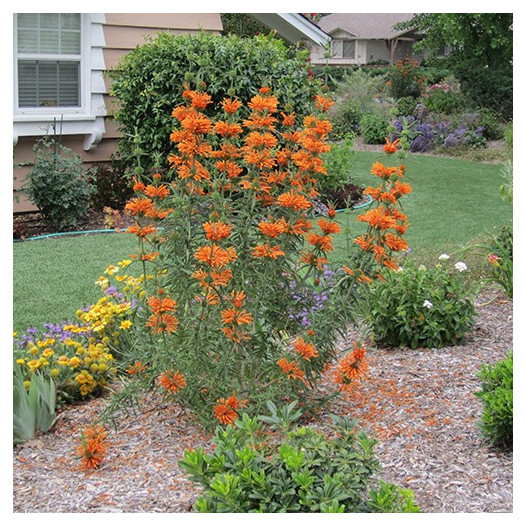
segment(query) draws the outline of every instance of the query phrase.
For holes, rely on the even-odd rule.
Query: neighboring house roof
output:
[[[330,36],[300,13],[248,13],[254,18],[266,26],[277,31],[280,36],[293,43],[307,39],[319,45],[323,46],[330,42]]]
[[[414,15],[410,13],[332,13],[323,17],[319,22],[319,27],[329,35],[339,30],[345,31],[357,38],[364,39],[391,39],[408,31],[394,31],[393,26],[400,22],[410,20]]]

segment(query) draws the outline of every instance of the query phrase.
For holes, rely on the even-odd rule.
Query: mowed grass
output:
[[[429,262],[442,253],[450,253],[465,247],[475,240],[488,238],[498,232],[501,226],[512,221],[512,205],[507,201],[501,200],[499,190],[504,180],[500,174],[500,164],[484,164],[460,159],[422,155],[411,155],[402,161],[407,168],[404,179],[411,184],[413,191],[402,198],[400,202],[410,224],[405,236],[412,251],[412,257],[418,260]],[[390,166],[399,163],[396,157],[386,158],[386,154],[365,152],[356,152],[353,174],[355,183],[364,186],[378,186],[381,180],[369,173],[372,165],[376,160]],[[356,217],[367,209],[363,208],[349,213],[339,213],[337,217],[342,227],[347,225],[352,237],[364,232],[366,225],[357,222]],[[346,234],[342,232],[335,241],[334,261],[345,261],[347,252]]]
[[[64,320],[74,321],[76,310],[84,305],[96,302],[100,295],[100,288],[94,284],[109,264],[114,264],[131,254],[137,252],[137,240],[133,235],[121,233],[70,237],[64,236],[13,244],[13,330],[19,331],[31,326],[40,326],[44,323],[58,323]]]
[[[412,258],[427,264],[435,261],[438,255],[461,249],[475,239],[492,235],[512,219],[512,206],[499,198],[499,188],[503,181],[498,164],[484,164],[453,158],[411,155],[403,161],[407,167],[405,179],[413,186],[413,192],[403,198],[402,203],[411,225],[405,236],[412,250]],[[100,295],[100,289],[94,284],[107,267],[137,251],[136,237],[128,234],[106,234],[93,236],[59,237],[13,244],[13,316],[14,330],[21,331],[28,327],[74,319],[76,310],[82,306],[96,302]],[[394,156],[387,160],[385,155],[366,152],[356,152],[353,174],[355,182],[363,186],[379,185],[379,179],[369,173],[375,159],[388,164],[397,162]],[[365,224],[356,221],[356,217],[366,209],[341,213],[336,216],[344,228],[348,223],[349,237],[353,238],[365,230]],[[345,263],[348,259],[346,232],[341,232],[334,240],[335,249],[331,259],[333,263]]]

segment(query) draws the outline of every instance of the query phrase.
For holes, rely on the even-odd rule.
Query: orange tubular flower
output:
[[[153,313],[158,315],[163,313],[170,312],[174,311],[177,306],[176,302],[172,299],[167,297],[163,298],[150,297],[148,303]]]
[[[264,258],[266,257],[272,259],[276,259],[280,256],[284,256],[285,252],[282,250],[280,245],[271,246],[267,243],[263,244],[258,244],[252,251],[253,257],[258,258]]]
[[[237,420],[238,416],[235,410],[231,406],[224,403],[218,401],[218,404],[213,408],[214,413],[214,417],[222,424],[226,425],[233,424]]]
[[[391,142],[386,138],[385,139],[386,143],[383,148],[384,152],[388,154],[392,154],[396,153],[397,150],[400,145],[401,144],[400,139],[396,139],[395,141]]]
[[[233,100],[229,98],[227,100],[226,98],[222,101],[222,105],[224,110],[227,114],[232,114],[236,112],[242,105],[242,103],[238,100],[237,99]]]
[[[397,172],[397,167],[385,167],[381,162],[375,162],[371,169],[371,174],[372,174],[384,179],[389,179],[393,174]]]
[[[78,446],[77,451],[81,459],[81,469],[85,471],[96,469],[99,467],[103,460],[107,451],[106,436],[105,429],[101,426],[90,426],[83,429],[81,437],[81,444]]]
[[[315,103],[317,108],[324,112],[326,112],[330,107],[334,105],[334,100],[333,100],[328,97],[321,95],[316,95],[315,98]]]
[[[318,247],[321,250],[325,252],[333,250],[333,244],[332,239],[329,235],[324,235],[320,236],[320,235],[313,233],[307,234],[307,241],[314,246]]]
[[[126,370],[127,374],[134,375],[139,374],[143,372],[148,368],[139,361],[135,361],[134,364],[129,366]]]
[[[306,384],[305,374],[301,368],[297,364],[295,360],[290,362],[285,359],[287,358],[282,358],[276,362],[281,369],[283,374],[287,375],[288,379],[296,379],[300,380]]]
[[[302,195],[298,194],[291,190],[291,191],[281,194],[277,199],[278,204],[284,207],[291,208],[297,211],[300,210],[306,210],[312,207],[312,203],[308,199]]]
[[[178,371],[172,372],[171,370],[167,370],[158,377],[159,384],[167,391],[173,394],[177,393],[186,386],[186,380],[184,376]]]
[[[159,199],[163,199],[170,195],[170,189],[165,185],[153,186],[155,185],[148,185],[144,190],[145,195],[151,198],[159,197]]]
[[[339,225],[336,222],[330,221],[325,220],[327,219],[321,218],[317,223],[320,228],[324,234],[335,234],[340,232],[341,230]]]
[[[214,129],[217,134],[223,137],[230,138],[238,135],[243,132],[243,128],[239,124],[235,123],[230,123],[226,121],[217,121],[214,126]]]
[[[157,228],[152,225],[148,225],[142,226],[137,223],[136,224],[128,227],[125,233],[130,233],[135,235],[140,238],[144,238],[156,232],[157,232]]]
[[[340,360],[333,377],[334,382],[339,385],[339,390],[344,391],[349,391],[353,388],[353,383],[361,380],[365,377],[369,367],[369,365],[365,357],[365,349],[356,345],[354,349]]]
[[[129,200],[125,207],[125,210],[136,216],[144,216],[150,214],[154,209],[154,205],[152,200],[148,198],[134,198]]]
[[[283,112],[281,112],[281,116],[283,117],[282,124],[285,126],[293,126],[295,122],[295,114],[293,111],[290,115],[289,113],[288,115]]]
[[[388,233],[385,236],[385,243],[388,247],[390,249],[394,251],[402,251],[408,249],[408,245],[406,241],[400,237],[394,234]]]
[[[287,227],[285,220],[279,220],[272,222],[265,222],[263,221],[259,223],[258,227],[264,236],[276,238],[281,234],[285,232]]]
[[[151,328],[151,332],[155,334],[159,334],[164,332],[169,333],[173,333],[177,331],[179,321],[171,314],[162,313],[157,315],[156,314],[152,314],[146,323],[146,326]]]
[[[198,248],[194,255],[195,259],[210,266],[218,269],[222,268],[237,258],[237,255],[234,248],[224,249],[217,245],[213,244]]]
[[[270,96],[255,95],[248,104],[248,107],[255,112],[261,112],[276,113],[277,111],[278,101],[276,97],[272,95]]]
[[[365,214],[357,216],[357,220],[369,223],[372,227],[376,229],[385,230],[395,227],[396,223],[395,217],[391,214],[384,208],[381,206],[377,208],[367,211]]]
[[[221,311],[221,315],[222,321],[225,325],[240,325],[249,324],[253,322],[253,318],[252,314],[243,309],[228,308]]]
[[[312,343],[305,342],[303,338],[299,338],[295,339],[292,343],[295,352],[301,356],[304,360],[310,361],[311,359],[319,356],[318,352]]]
[[[206,234],[207,239],[216,241],[227,238],[230,236],[233,226],[219,221],[217,222],[210,222],[210,221],[203,224],[202,226]]]

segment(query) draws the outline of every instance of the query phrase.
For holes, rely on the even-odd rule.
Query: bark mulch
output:
[[[382,348],[369,353],[370,375],[353,394],[337,399],[329,409],[333,413],[349,415],[360,420],[367,429],[378,437],[377,455],[383,467],[381,478],[414,490],[416,503],[427,513],[491,512],[496,513],[512,513],[513,453],[493,448],[481,438],[476,423],[482,411],[482,402],[472,394],[481,387],[476,375],[483,363],[492,364],[505,357],[512,344],[512,301],[501,295],[487,305],[488,298],[479,298],[477,324],[464,345],[439,349],[400,349]],[[149,512],[178,513],[191,511],[199,489],[189,482],[178,463],[185,449],[209,447],[210,435],[205,433],[189,411],[150,395],[138,412],[119,419],[117,428],[110,428],[108,434],[111,445],[106,459],[98,470],[88,473],[79,470],[79,460],[74,456],[80,429],[94,418],[104,402],[102,398],[64,409],[51,431],[13,449],[13,509],[15,513],[128,512]],[[323,427],[323,420],[315,425]]]

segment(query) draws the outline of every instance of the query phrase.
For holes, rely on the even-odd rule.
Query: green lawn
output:
[[[410,155],[403,162],[407,168],[405,178],[413,187],[413,192],[403,197],[401,203],[411,225],[408,229],[405,236],[413,252],[413,256],[418,259],[429,260],[445,252],[449,253],[468,244],[476,238],[492,235],[504,224],[512,221],[512,207],[509,202],[500,200],[499,189],[504,180],[500,175],[500,164],[485,164],[453,158]],[[357,152],[353,173],[355,182],[363,186],[376,186],[380,183],[377,177],[370,175],[370,169],[374,161],[378,160],[387,164],[385,155],[366,152]],[[355,217],[364,211],[363,209],[349,213],[350,232],[353,237],[364,231],[365,227],[355,222]],[[335,259],[339,261],[344,260],[346,249],[345,236],[341,235],[335,244]],[[342,226],[348,222],[345,213],[339,213],[338,218]],[[396,158],[391,158],[392,163],[396,163]]]
[[[500,165],[479,163],[449,158],[412,155],[403,162],[407,166],[406,179],[413,187],[413,193],[404,197],[402,202],[410,223],[406,237],[412,249],[414,258],[425,262],[434,261],[439,254],[461,248],[477,237],[490,234],[512,219],[512,206],[500,199],[499,188],[503,181],[499,174]],[[60,237],[14,244],[13,250],[13,308],[14,330],[22,330],[30,326],[40,326],[46,322],[57,323],[65,319],[73,319],[78,308],[85,304],[95,302],[100,295],[100,289],[94,284],[109,264],[114,264],[137,250],[136,238],[128,234],[104,234],[100,235],[73,237]],[[369,173],[374,160],[385,161],[385,155],[358,151],[355,156],[354,177],[356,183],[365,186],[378,184],[378,179]],[[356,222],[355,218],[362,210],[337,215],[343,226],[348,220],[350,233],[353,238],[365,229],[365,224]],[[343,233],[336,237],[333,261],[341,263],[346,261],[346,237]]]

